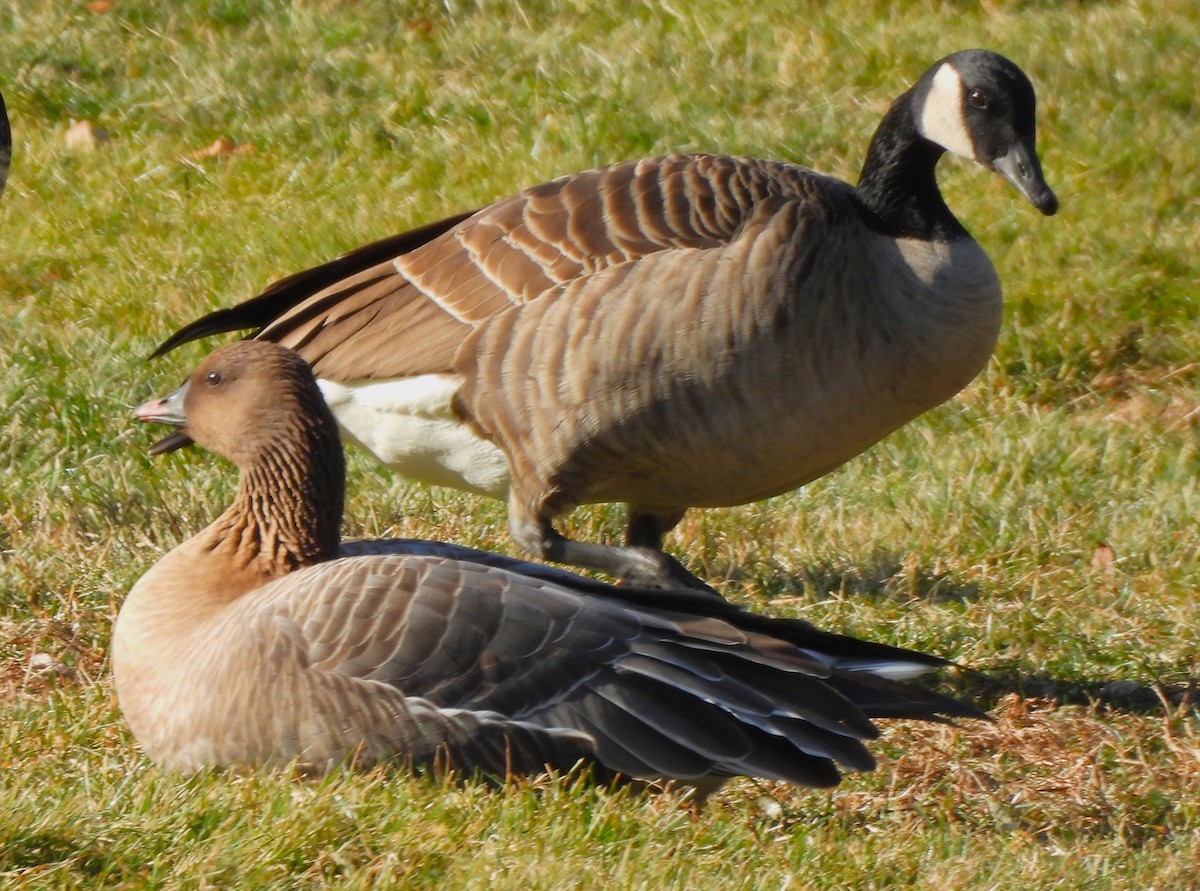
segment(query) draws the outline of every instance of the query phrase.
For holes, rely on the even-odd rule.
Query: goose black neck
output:
[[[871,141],[857,188],[857,194],[870,213],[875,226],[890,236],[944,241],[966,236],[967,232],[945,204],[936,181],[935,168],[945,149],[919,135],[913,115],[914,92],[910,90],[895,101],[881,122]]]

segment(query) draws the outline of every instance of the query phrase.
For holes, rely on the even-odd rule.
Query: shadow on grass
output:
[[[93,878],[99,876],[106,871],[109,864],[109,853],[100,846],[84,844],[64,830],[62,834],[44,831],[18,832],[11,836],[0,838],[4,853],[2,860],[6,867],[18,874],[28,871],[43,871],[50,868]]]
[[[1053,700],[1062,705],[1080,705],[1139,715],[1174,713],[1200,714],[1200,678],[1190,678],[1183,682],[1164,684],[1127,680],[1093,679],[1059,679],[1045,674],[1027,673],[1013,669],[987,672],[968,670],[944,678],[941,686],[983,710],[991,709],[1006,695],[1015,693],[1023,698]]]
[[[876,600],[922,600],[934,603],[968,601],[977,597],[980,590],[977,584],[964,581],[952,572],[942,572],[926,564],[916,562],[911,555],[880,551],[861,561],[817,564],[803,567],[799,572],[782,572],[767,564],[756,566],[711,566],[698,569],[702,577],[733,582],[725,590],[740,590],[745,599],[770,601],[780,597],[804,596],[804,592],[831,593]]]
[[[804,567],[800,572],[765,574],[760,566],[757,576],[732,570],[725,575],[742,589],[733,593],[730,598],[769,614],[779,614],[771,607],[806,598],[812,591],[818,595],[831,592],[873,601],[903,600],[937,602],[965,602],[977,598],[980,592],[979,586],[912,560],[909,556],[880,550],[861,562],[820,564]],[[942,689],[987,711],[1005,696],[1013,693],[1027,699],[1053,700],[1062,705],[1080,705],[1141,715],[1172,713],[1200,714],[1200,676],[1170,683],[1114,678],[1060,679],[1047,674],[1023,671],[1018,667],[1006,667],[988,671],[969,669],[941,680]]]

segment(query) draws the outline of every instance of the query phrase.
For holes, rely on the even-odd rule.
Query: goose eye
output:
[[[968,101],[971,106],[976,108],[983,109],[988,108],[988,97],[982,90],[976,89],[972,89],[968,94]]]
[[[210,371],[205,378],[205,382],[211,387],[219,386],[223,380],[222,375],[216,371]]]

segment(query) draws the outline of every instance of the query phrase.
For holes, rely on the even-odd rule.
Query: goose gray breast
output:
[[[903,678],[946,664],[936,657],[819,631],[808,623],[759,616],[693,590],[627,591],[559,570],[442,543],[405,540],[339,543],[343,468],[337,427],[303,358],[276,344],[244,340],[211,353],[177,392],[139,407],[139,419],[172,423],[195,442],[234,461],[241,469],[235,502],[211,525],[164,556],[135,584],[119,611],[113,638],[114,677],[121,709],[146,754],[165,768],[184,771],[219,765],[296,765],[315,774],[347,761],[362,766],[385,760],[499,776],[592,764],[601,776],[679,780],[709,791],[727,777],[745,774],[822,787],[837,782],[840,769],[868,769],[874,763],[864,743],[877,734],[872,718],[904,716],[934,721],[979,714],[966,705],[914,686]]]
[[[246,303],[208,315],[175,333],[157,352],[208,334],[243,328],[297,350],[311,363],[346,436],[404,475],[508,499],[511,532],[520,546],[537,557],[597,569],[644,585],[701,584],[662,551],[662,539],[690,507],[740,504],[785,492],[828,473],[904,423],[953,396],[980,371],[994,348],[1001,320],[1001,290],[991,261],[944,204],[933,171],[946,150],[972,159],[1008,179],[1038,210],[1052,215],[1058,203],[1043,177],[1035,146],[1035,92],[1014,63],[992,52],[971,49],[940,60],[892,104],[872,139],[857,187],[790,163],[707,155],[670,156],[623,163],[554,180],[470,213],[375,243],[279,282]],[[625,547],[567,540],[553,522],[581,504],[611,501],[630,505]]]

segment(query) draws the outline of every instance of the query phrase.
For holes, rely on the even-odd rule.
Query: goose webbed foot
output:
[[[643,546],[628,546],[610,549],[620,552],[623,566],[620,570],[612,573],[620,579],[620,583],[634,587],[659,590],[674,589],[685,589],[703,592],[718,597],[722,597],[715,590],[686,569],[679,561],[662,551]]]

